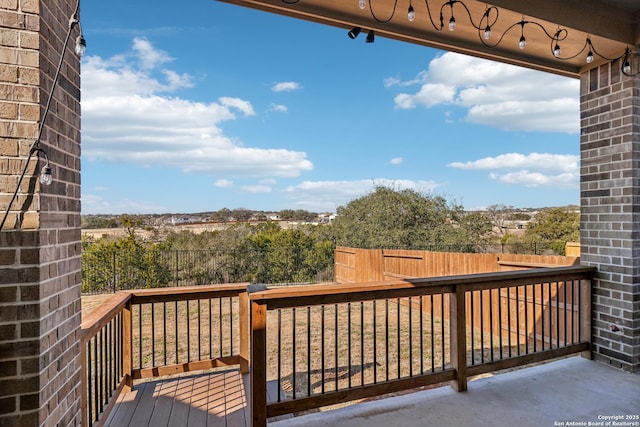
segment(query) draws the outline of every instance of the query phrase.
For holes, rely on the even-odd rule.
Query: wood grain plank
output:
[[[139,402],[145,385],[140,385],[128,393],[122,393],[118,398],[117,403],[109,416],[105,422],[105,426],[119,427],[128,425]]]
[[[191,386],[192,384],[188,417],[186,424],[189,427],[206,427],[208,413],[207,409],[209,393],[209,375],[202,375],[192,378]]]
[[[168,422],[171,412],[178,381],[176,380],[172,380],[168,381],[162,381],[157,388],[154,394],[154,408],[149,424],[151,426],[166,426]]]
[[[140,384],[141,390],[139,402],[131,418],[129,425],[134,426],[148,425],[150,419],[152,414],[155,403],[153,397],[156,387],[159,386],[158,382],[149,382]]]
[[[224,391],[225,386],[224,383],[224,376],[219,373],[209,375],[209,391],[207,405],[207,427],[226,427],[226,422],[225,418],[226,406],[225,402],[226,398]]]
[[[241,375],[239,371],[229,371],[224,374],[226,413],[227,427],[245,427],[247,424],[247,420],[245,412],[247,405],[245,390]]]
[[[168,427],[184,427],[186,424],[188,419],[190,406],[192,385],[193,379],[188,377],[178,379],[178,382],[175,394],[171,413],[169,418]]]

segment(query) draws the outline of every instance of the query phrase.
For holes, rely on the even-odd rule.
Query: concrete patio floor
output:
[[[511,426],[528,427],[601,425],[606,426],[640,426],[640,374],[631,374],[579,357],[571,357],[542,365],[469,381],[467,392],[459,393],[448,387],[422,391],[406,395],[362,403],[330,411],[314,413],[271,423],[274,427],[302,426],[306,427],[327,426],[354,427],[435,426],[444,427],[479,426]]]

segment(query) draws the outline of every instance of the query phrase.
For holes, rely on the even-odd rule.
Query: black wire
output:
[[[17,184],[16,188],[3,216],[2,222],[0,222],[0,232],[3,229],[9,213],[18,193],[23,179],[29,166],[29,163],[34,153],[44,153],[48,162],[48,157],[42,148],[40,148],[40,142],[44,129],[45,122],[51,106],[55,89],[60,76],[68,43],[74,26],[79,23],[78,15],[80,4],[80,0],[78,0],[76,6],[74,13],[70,19],[66,36],[62,49],[57,69],[53,80],[44,112],[41,120],[37,137],[30,148],[28,157]]]
[[[394,3],[393,9],[388,19],[381,19],[376,16],[372,4],[373,0],[369,0],[368,3],[369,3],[369,7],[372,17],[379,23],[387,23],[391,21],[391,20],[394,16],[396,11],[398,0],[395,0]]]

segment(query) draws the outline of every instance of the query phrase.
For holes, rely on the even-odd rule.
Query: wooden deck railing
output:
[[[595,269],[577,266],[420,279],[413,279],[355,284],[269,289],[250,293],[251,315],[251,398],[253,426],[264,426],[270,417],[448,381],[457,391],[467,390],[467,377],[590,350],[590,279]],[[285,393],[285,399],[267,403],[265,384],[275,380]]]
[[[130,390],[134,379],[159,376],[229,365],[239,365],[242,372],[248,372],[248,304],[245,284],[153,289],[120,292],[83,319],[81,345],[83,365],[82,390],[83,426],[102,426],[119,394]]]
[[[269,289],[263,286],[242,284],[184,288],[167,288],[119,293],[83,320],[82,329],[84,426],[102,425],[118,394],[128,391],[135,379],[237,364],[244,373],[250,369],[252,426],[264,426],[270,417],[449,381],[456,390],[465,391],[468,377],[580,352],[588,352],[590,348],[590,280],[595,268],[574,266],[433,278],[409,279],[342,285],[301,286]],[[274,402],[267,402],[267,384],[273,380],[283,392]]]

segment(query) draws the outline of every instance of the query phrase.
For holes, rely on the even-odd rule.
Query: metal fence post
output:
[[[175,282],[175,286],[178,287],[179,285],[178,280],[179,282],[179,263],[178,265],[179,259],[179,252],[177,249],[175,252],[175,276],[174,278]]]
[[[113,273],[112,281],[113,279],[113,292],[116,293],[117,291],[117,270],[116,259],[117,254],[115,250],[113,253],[112,265],[113,267],[112,273]]]

